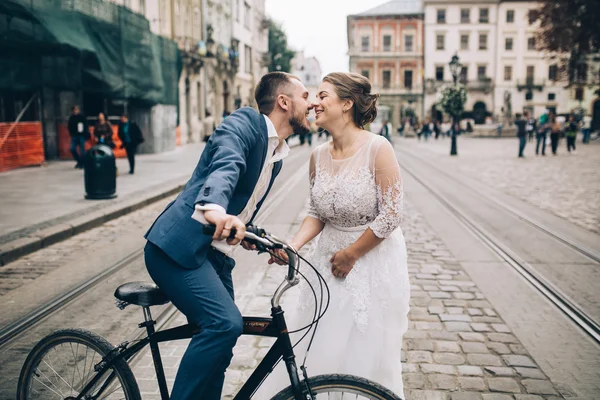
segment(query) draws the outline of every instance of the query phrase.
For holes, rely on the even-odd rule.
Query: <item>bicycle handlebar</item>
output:
[[[251,244],[254,244],[259,252],[265,252],[271,250],[281,249],[285,251],[288,257],[288,268],[287,281],[293,285],[297,284],[297,279],[296,275],[299,258],[298,259],[297,251],[290,245],[259,227],[254,225],[247,225],[244,239]],[[212,225],[203,225],[203,233],[210,236],[214,235],[217,226],[210,224]],[[232,229],[229,238],[234,238],[236,233],[236,229]]]

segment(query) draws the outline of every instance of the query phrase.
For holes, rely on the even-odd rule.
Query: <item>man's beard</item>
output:
[[[305,125],[304,122],[307,118],[303,115],[299,116],[293,116],[293,117],[289,119],[289,123],[292,128],[294,134],[307,134],[310,130],[310,128]]]

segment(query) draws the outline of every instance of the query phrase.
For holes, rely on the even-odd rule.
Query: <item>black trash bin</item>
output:
[[[116,164],[114,154],[111,148],[102,144],[98,144],[89,149],[85,155],[84,164],[85,199],[110,199],[116,197]]]

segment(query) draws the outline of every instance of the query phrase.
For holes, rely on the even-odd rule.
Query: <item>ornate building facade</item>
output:
[[[377,130],[383,120],[389,120],[394,130],[398,128],[403,120],[408,117],[423,117],[423,75],[424,63],[423,12],[420,0],[394,0],[361,13],[347,17],[347,32],[349,53],[350,71],[359,73],[370,79],[373,86],[373,90],[381,95],[379,103],[378,118],[371,126],[371,130]]]

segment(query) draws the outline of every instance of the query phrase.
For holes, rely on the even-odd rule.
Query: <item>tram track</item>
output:
[[[507,245],[465,212],[455,205],[447,196],[427,182],[410,166],[402,159],[408,153],[401,151],[400,164],[403,171],[407,173],[437,199],[440,204],[449,212],[472,234],[476,237],[518,273],[538,291],[564,313],[568,318],[593,339],[596,344],[600,344],[600,324],[579,304],[532,266]],[[515,209],[469,186],[442,170],[423,160],[419,159],[420,163],[426,164],[437,173],[477,193],[483,198],[543,233],[553,240],[562,243],[578,253],[596,262],[600,262],[600,256],[595,252],[534,220]],[[410,155],[406,158],[415,158]]]
[[[143,247],[140,247],[102,271],[88,278],[79,284],[46,302],[25,315],[18,318],[0,329],[0,352],[32,328],[64,308],[75,300],[103,282],[110,277],[143,257]],[[262,224],[285,199],[285,194],[289,192],[305,178],[308,170],[308,161],[301,164],[285,182],[282,186],[278,187],[265,202],[255,221],[258,224]],[[165,326],[176,314],[176,308],[170,304],[163,309],[157,319],[157,326]],[[296,156],[289,160],[291,164],[302,157],[303,152],[298,152]]]

